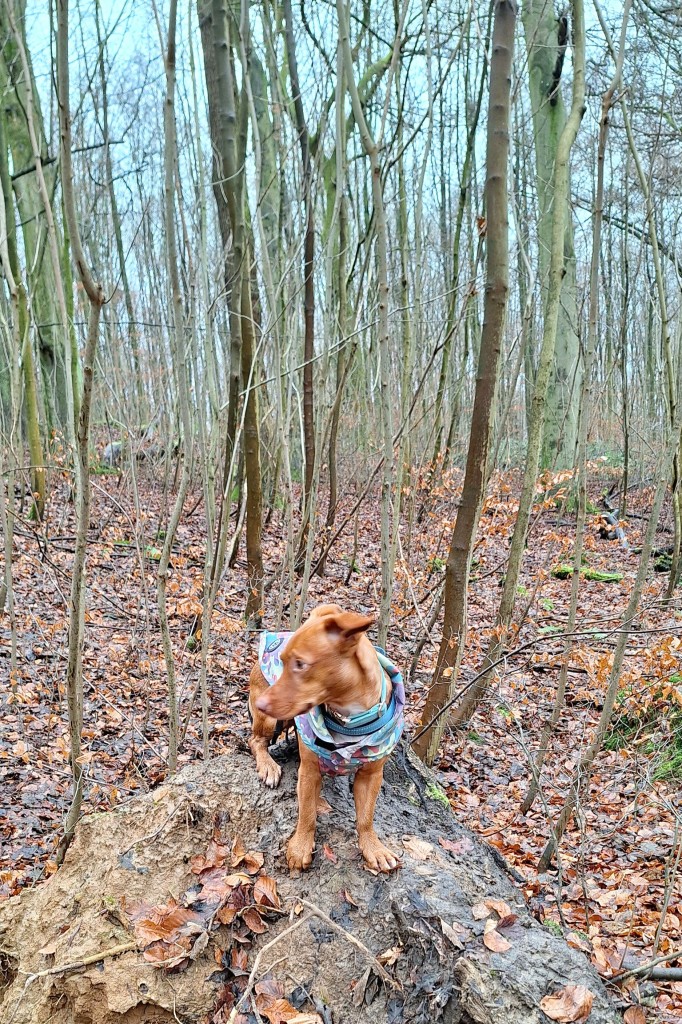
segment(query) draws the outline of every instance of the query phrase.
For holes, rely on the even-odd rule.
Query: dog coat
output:
[[[379,648],[375,650],[382,670],[389,677],[392,687],[392,695],[387,709],[373,721],[354,728],[351,719],[346,727],[329,713],[323,705],[316,706],[308,712],[295,718],[297,732],[306,746],[317,755],[321,772],[330,775],[346,774],[369,762],[385,758],[392,752],[403,731],[405,695],[402,675]],[[263,632],[259,647],[259,665],[268,684],[273,685],[281,676],[283,669],[281,655],[292,632]]]

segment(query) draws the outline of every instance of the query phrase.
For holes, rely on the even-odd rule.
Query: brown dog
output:
[[[296,720],[300,758],[297,792],[299,807],[298,825],[286,848],[289,869],[303,869],[311,865],[322,773],[341,774],[356,770],[353,790],[360,850],[369,868],[389,872],[399,866],[399,859],[379,839],[373,827],[374,811],[383,776],[384,761],[402,732],[404,696],[401,676],[386,659],[381,662],[365,633],[374,623],[374,618],[344,611],[337,605],[323,605],[314,610],[309,619],[290,636],[275,634],[269,649],[282,658],[276,683],[266,678],[258,662],[251,671],[249,705],[253,725],[249,744],[255,758],[258,775],[268,787],[278,786],[282,771],[267,751],[278,726]],[[267,648],[268,634],[261,643],[261,658]]]

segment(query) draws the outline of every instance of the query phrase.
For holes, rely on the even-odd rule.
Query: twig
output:
[[[678,950],[659,957],[637,967],[617,975],[613,976],[612,981],[620,983],[634,977],[644,975],[648,975],[651,970],[659,964],[677,959],[682,959],[682,948]]]
[[[682,968],[652,968],[648,976],[652,980],[678,982],[682,981]]]
[[[246,1002],[252,991],[258,976],[260,965],[265,954],[273,947],[303,925],[316,917],[323,921],[327,926],[340,935],[361,951],[371,963],[374,969],[386,984],[395,989],[400,990],[399,984],[388,974],[372,952],[354,936],[335,922],[319,908],[307,900],[301,900],[302,904],[310,911],[263,946],[256,956],[246,987],[239,1000],[233,1008],[228,1019],[228,1024],[234,1024],[241,1008]]]
[[[259,1012],[254,995],[251,992],[251,1005],[252,1011],[257,1020],[258,1024],[264,1024],[263,1019]]]
[[[138,948],[137,942],[131,941],[92,954],[77,961],[53,967],[28,975],[13,1012],[6,1024],[12,1024],[17,1012],[21,1005],[26,992],[32,983],[39,979],[81,969],[92,964],[100,962],[106,959]]]
[[[140,843],[145,843],[158,837],[167,825],[177,813],[180,809],[184,807],[188,801],[186,797],[185,799],[181,800],[162,823],[154,832],[136,839],[126,848],[118,854],[118,858],[125,856],[131,850]]]
[[[239,1000],[233,1008],[228,1019],[228,1024],[233,1024],[241,1008],[248,998],[254,986],[262,958],[266,952],[274,946],[281,940],[291,934],[314,916],[311,912],[302,917],[292,925],[282,931],[278,936],[266,943],[258,953],[254,962],[246,987]]]
[[[26,986],[36,980],[44,977],[51,976],[82,968],[128,951],[130,951],[138,948],[136,941],[129,941],[107,949],[91,954],[76,961],[62,965],[58,965],[33,974],[28,975],[27,979]]]
[[[399,991],[401,987],[386,971],[371,951],[353,935],[334,921],[314,904],[304,899],[302,902],[311,912],[321,920],[330,928],[346,939],[360,950],[372,963],[375,970],[387,985]]]

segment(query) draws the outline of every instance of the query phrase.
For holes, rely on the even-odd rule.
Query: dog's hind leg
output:
[[[256,699],[263,691],[267,689],[268,685],[259,667],[255,665],[251,671],[249,693],[249,709],[252,720],[252,730],[249,745],[256,761],[257,773],[262,781],[270,788],[274,788],[279,784],[282,771],[281,766],[276,763],[267,751],[272,740],[277,726],[277,721],[265,714],[256,707]]]

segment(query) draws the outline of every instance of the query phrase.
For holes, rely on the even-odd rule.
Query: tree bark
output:
[[[421,732],[414,744],[415,751],[428,765],[433,763],[446,722],[444,715],[430,728],[430,721],[450,698],[456,684],[465,639],[467,619],[467,593],[472,552],[483,500],[509,284],[507,164],[508,160],[511,75],[517,8],[515,0],[497,0],[494,10],[487,145],[487,172],[485,196],[487,216],[487,272],[483,326],[466,468],[461,501],[454,527],[446,569],[443,635],[434,676],[422,715]]]
[[[604,167],[610,115],[620,81],[625,51],[625,37],[631,0],[625,0],[619,53],[613,78],[602,99],[597,158],[597,179],[594,208],[590,284],[588,333],[584,359],[584,372],[579,405],[580,411],[577,464],[578,468],[576,533],[573,554],[573,569],[568,620],[566,632],[570,634],[575,630],[577,617],[587,506],[587,450],[588,428],[593,406],[593,367],[597,343],[599,302],[599,265],[604,196]],[[552,713],[543,728],[527,792],[521,806],[522,813],[527,813],[535,800],[550,738],[559,720],[564,703],[569,661],[573,646],[573,639],[569,637],[564,650]]]
[[[30,474],[35,514],[39,521],[43,518],[46,494],[45,465],[41,438],[37,386],[34,363],[26,289],[22,280],[18,254],[11,184],[7,162],[7,151],[3,128],[3,118],[0,114],[0,201],[4,225],[0,233],[6,244],[2,251],[2,265],[8,282],[12,304],[14,321],[16,356],[20,359],[23,377],[27,436],[31,463]]]
[[[69,607],[69,629],[66,685],[71,745],[71,762],[74,790],[58,855],[60,862],[72,839],[79,816],[82,799],[82,767],[80,763],[81,737],[83,722],[83,683],[82,660],[84,633],[86,552],[90,513],[89,449],[91,407],[100,317],[105,295],[101,285],[94,278],[83,251],[75,207],[69,91],[69,0],[57,0],[57,74],[62,192],[64,209],[78,276],[89,302],[88,330],[83,359],[83,384],[79,411],[75,463],[76,540]]]
[[[315,233],[312,188],[312,167],[310,155],[310,140],[304,113],[298,72],[291,0],[283,0],[287,58],[303,172],[303,199],[305,212],[304,261],[304,355],[303,378],[303,421],[305,466],[301,532],[297,561],[301,562],[304,557],[311,514],[311,501],[315,462],[315,439],[313,369],[315,322],[314,276],[313,271]]]
[[[380,380],[380,407],[383,456],[381,495],[381,552],[382,574],[381,599],[379,618],[379,643],[384,647],[390,614],[393,582],[392,576],[390,527],[391,521],[391,494],[395,477],[393,445],[393,389],[391,385],[388,303],[389,296],[388,273],[388,240],[379,149],[366,121],[354,75],[353,58],[350,45],[347,4],[342,0],[337,0],[340,39],[344,64],[344,72],[363,146],[370,163],[377,252],[378,332]]]
[[[542,342],[534,388],[525,467],[517,517],[514,528],[498,617],[500,630],[491,643],[485,661],[490,665],[495,661],[512,619],[531,509],[534,497],[542,443],[548,389],[556,344],[565,256],[564,240],[568,207],[569,155],[584,113],[585,77],[585,50],[583,0],[573,0],[573,59],[574,71],[572,105],[558,144],[554,167],[552,243]],[[468,720],[487,689],[491,674],[487,671],[468,692],[453,713],[452,719],[456,725]]]
[[[59,426],[66,426],[69,407],[66,373],[69,365],[62,343],[59,295],[53,260],[45,255],[51,229],[59,235],[58,225],[50,224],[40,179],[44,180],[49,203],[55,192],[55,165],[47,160],[41,109],[34,82],[30,55],[26,48],[23,30],[25,7],[25,0],[13,0],[12,5],[0,5],[0,34],[4,42],[0,55],[0,91],[4,97],[0,114],[15,174],[12,186],[19,216],[26,261],[26,278],[31,299],[30,312],[35,325],[48,432]],[[34,141],[39,153],[41,167],[36,163]],[[14,34],[21,31],[21,46]],[[61,248],[62,240],[58,236],[57,249]]]
[[[561,286],[553,367],[548,386],[543,444],[542,463],[562,468],[574,466],[580,386],[580,347],[578,333],[576,265],[568,190],[565,198],[557,199],[555,191],[555,167],[559,154],[559,144],[566,122],[566,112],[561,91],[561,79],[569,35],[568,14],[563,12],[557,19],[553,4],[543,0],[525,0],[522,13],[529,69],[529,80],[536,159],[536,174],[539,209],[538,234],[538,252],[543,307],[548,300],[551,253],[553,244],[553,212],[555,201],[565,203],[563,251],[564,268]]]

